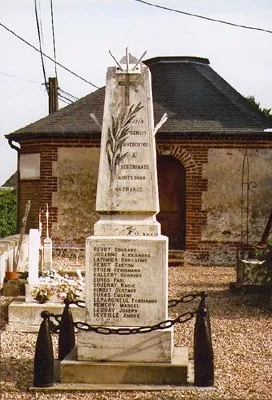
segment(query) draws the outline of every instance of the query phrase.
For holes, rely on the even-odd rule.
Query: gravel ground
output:
[[[11,399],[60,399],[64,400],[83,399],[130,399],[170,400],[175,399],[198,400],[221,399],[247,399],[261,400],[272,399],[271,360],[271,343],[272,321],[268,306],[268,298],[264,295],[256,294],[244,295],[231,293],[228,289],[228,284],[235,281],[235,270],[231,268],[185,267],[169,268],[169,298],[176,298],[193,291],[206,290],[208,294],[208,300],[211,318],[215,368],[215,387],[211,389],[187,388],[172,391],[92,392],[28,393],[28,387],[32,385],[33,373],[33,361],[35,345],[37,335],[30,333],[15,333],[3,330],[1,337],[1,370],[2,400]],[[193,329],[193,320],[175,327],[175,344],[192,347]],[[0,303],[4,309],[1,317],[5,317],[5,305],[10,299],[2,298]],[[181,305],[175,312],[179,313],[188,309],[188,305]],[[76,262],[73,267],[81,267],[80,263]],[[65,262],[65,269],[69,268],[69,262]],[[171,317],[178,315],[171,311]],[[53,337],[55,345],[57,338]]]

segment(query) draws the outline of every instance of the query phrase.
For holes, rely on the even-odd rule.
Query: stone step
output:
[[[169,250],[168,255],[168,265],[171,266],[179,266],[183,265],[184,261],[184,250]]]
[[[174,349],[171,363],[147,363],[115,362],[103,362],[81,361],[76,361],[76,349],[73,350],[64,360],[60,362],[60,384],[76,384],[105,385],[183,385],[187,384],[188,366],[188,348],[176,347]]]

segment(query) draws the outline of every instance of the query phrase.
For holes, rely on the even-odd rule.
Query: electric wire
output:
[[[72,104],[68,102],[59,97],[59,100],[68,105]]]
[[[68,72],[85,82],[89,84],[97,89],[99,89],[99,86],[96,85],[87,80],[76,73],[74,72],[70,69],[66,67],[62,64],[56,61],[56,64]],[[36,47],[24,39],[6,26],[2,23],[0,21],[0,26],[1,26],[16,37],[35,50],[40,53],[40,50]],[[42,55],[48,59],[53,62],[55,62],[54,59],[47,55],[42,51]]]
[[[47,81],[45,67],[43,57],[42,45],[41,40],[40,24],[39,22],[37,6],[37,2],[38,1],[34,0],[34,4],[36,23],[38,36],[39,42],[39,46],[40,50],[39,50],[41,58],[42,70],[43,73],[45,86],[48,93]]]
[[[218,19],[216,19],[200,15],[187,12],[167,7],[152,3],[142,0],[134,0],[137,2],[141,3],[158,8],[182,14],[189,16],[200,18],[208,21],[215,22],[228,25],[231,26],[236,27],[253,30],[264,32],[272,34],[272,31],[266,29],[249,26],[234,23]]]
[[[60,88],[58,88],[60,92],[61,92],[71,97],[76,100],[79,100],[79,98],[67,92]]]
[[[56,57],[56,43],[55,36],[54,21],[53,4],[53,0],[50,0],[51,18],[52,36],[53,40],[53,44],[54,56],[55,75],[57,78],[57,74]]]
[[[41,12],[41,0],[38,0],[38,4],[39,18],[39,23],[41,35],[41,42],[44,49],[44,43],[43,28]],[[46,86],[47,93],[49,93],[49,85],[48,80]],[[45,69],[46,71],[46,60],[44,57],[43,62],[44,60]]]
[[[58,96],[59,100],[65,103],[65,104],[69,105],[73,102],[70,100],[68,100],[68,101],[63,98],[64,97],[59,94]]]
[[[70,104],[74,102],[74,101],[63,95],[59,93],[58,92],[58,96],[63,99],[67,100],[69,103]]]
[[[8,77],[14,79],[22,80],[31,83],[33,83],[44,86],[44,83],[39,82],[37,81],[31,80],[24,78],[9,74],[5,73],[0,71],[0,75],[3,75]],[[66,104],[69,104],[74,101],[79,100],[79,98],[67,92],[62,89],[58,88],[59,90],[60,91],[66,94],[72,98],[74,100],[68,99],[70,103],[68,103],[65,101]],[[61,96],[61,93],[59,93],[59,96]]]
[[[41,0],[38,0],[39,14],[39,21],[41,36],[42,45],[44,46],[43,30],[42,20],[41,15]]]
[[[14,79],[22,80],[27,82],[34,83],[41,85],[41,82],[36,81],[28,79],[21,77],[20,77],[6,73],[0,71],[0,74]]]

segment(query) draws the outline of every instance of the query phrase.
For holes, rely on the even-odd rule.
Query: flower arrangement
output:
[[[32,297],[36,300],[41,304],[42,304],[48,301],[54,293],[54,290],[52,286],[48,285],[38,285],[40,286],[35,286],[31,293]]]
[[[80,295],[81,293],[77,286],[77,284],[70,284],[66,282],[64,282],[57,286],[55,292],[58,299],[63,300],[66,298],[67,298],[71,301],[75,301],[80,299]]]
[[[78,269],[77,274],[79,276],[70,279],[67,275],[63,276],[54,270],[51,270],[48,275],[39,279],[40,283],[37,285],[35,285],[30,294],[37,301],[42,304],[52,299],[53,302],[63,300],[67,298],[71,301],[75,301],[84,298],[85,288],[85,283],[80,271]]]

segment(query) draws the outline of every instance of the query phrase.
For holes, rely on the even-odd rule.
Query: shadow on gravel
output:
[[[269,297],[268,293],[263,293],[239,294],[228,291],[230,290],[226,290],[221,292],[216,292],[208,291],[209,304],[210,312],[211,316],[222,319],[249,318],[254,318],[263,316],[267,316],[271,315],[271,308],[269,308]]]
[[[268,293],[252,293],[248,294],[234,293],[225,287],[223,288],[202,288],[199,291],[195,286],[193,291],[187,292],[179,292],[182,293],[180,297],[186,294],[204,290],[207,294],[207,302],[211,318],[222,319],[237,319],[242,317],[245,318],[254,318],[264,316],[271,316],[271,307],[268,306],[270,301]],[[178,305],[175,309],[169,309],[170,313],[175,312],[182,313],[188,311],[195,310],[199,303],[199,299],[192,302]]]
[[[1,380],[3,382],[2,387],[2,391],[9,391],[15,388],[21,391],[28,391],[29,386],[32,384],[33,376],[33,360],[27,359],[20,359],[13,357],[5,357],[3,353],[1,359],[1,363],[4,369],[0,368]],[[28,378],[22,381],[22,376],[26,377]]]

